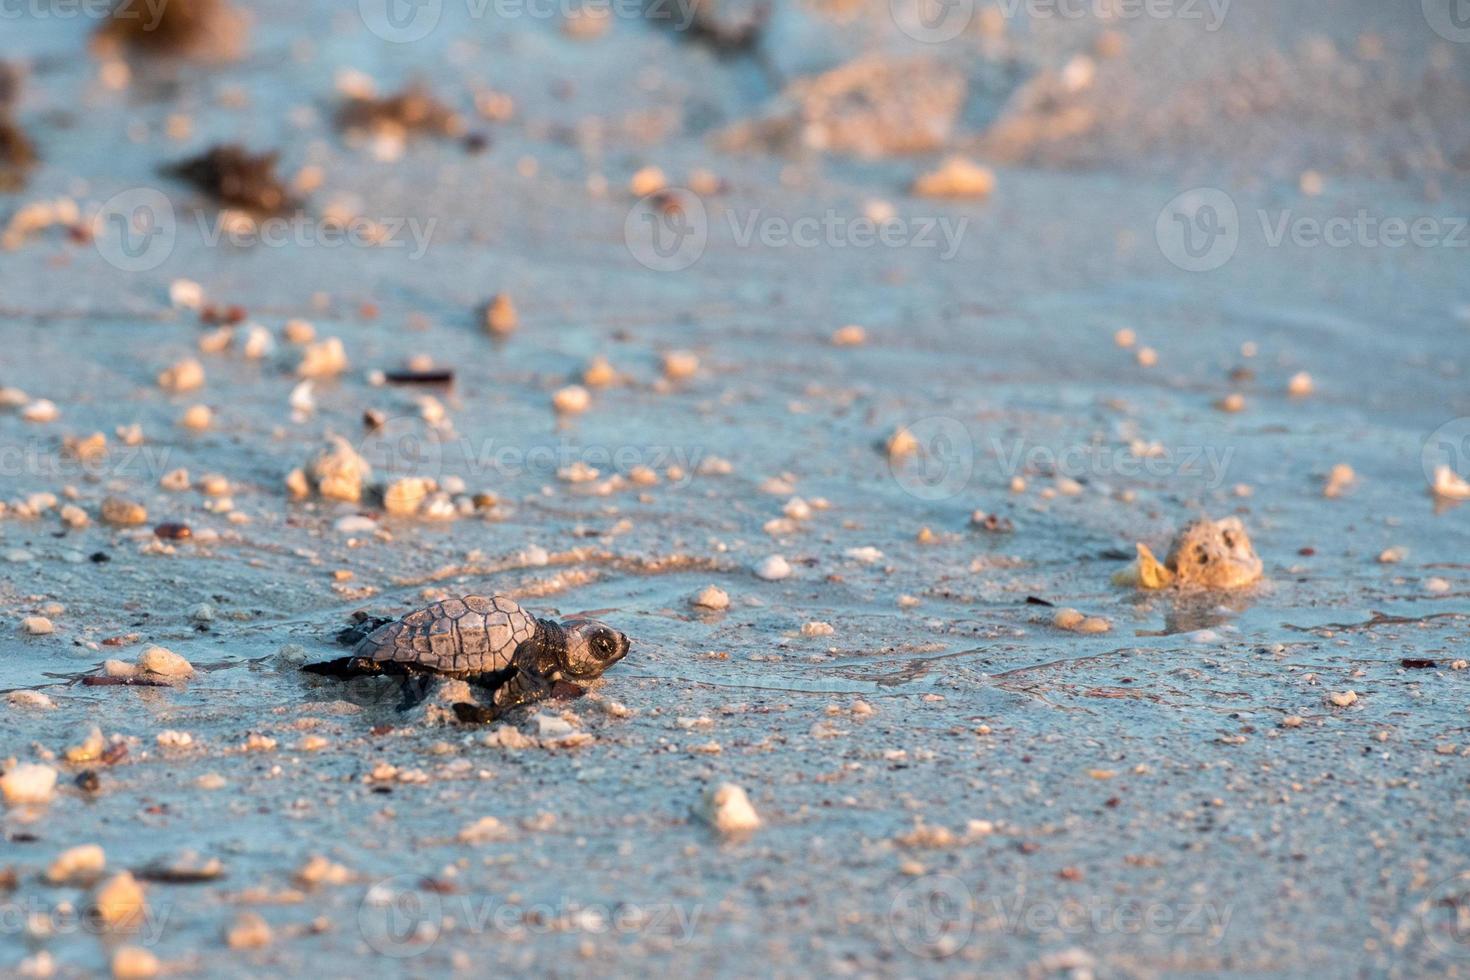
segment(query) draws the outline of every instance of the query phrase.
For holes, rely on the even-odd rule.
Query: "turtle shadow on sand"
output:
[[[1163,604],[1164,627],[1157,631],[1138,631],[1140,636],[1169,636],[1225,626],[1248,610],[1257,598],[1257,589],[1228,593],[1206,590],[1172,589],[1167,592],[1150,594],[1137,607],[1147,610],[1155,606],[1160,599]]]

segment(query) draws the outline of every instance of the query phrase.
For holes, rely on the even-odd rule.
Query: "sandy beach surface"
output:
[[[747,46],[729,42],[757,7],[719,3],[713,39],[613,2],[602,17],[548,3],[330,3],[244,2],[221,51],[191,58],[97,48],[98,11],[39,1],[3,13],[0,54],[21,77],[10,111],[39,160],[0,200],[0,770],[0,970],[7,975],[546,975],[1465,976],[1470,970],[1470,524],[1455,479],[1470,478],[1470,34],[1449,3],[1344,3],[1322,13],[1273,3],[781,3]],[[453,684],[403,712],[396,680],[330,681],[297,668],[347,652],[334,639],[357,612],[397,617],[440,597],[505,592],[539,617],[593,613],[633,638],[632,652],[589,689],[477,727],[452,720]],[[1141,542],[1162,558],[1177,530],[1201,516],[1240,518],[1264,567],[1259,582],[1227,592],[1114,584]],[[273,217],[234,207],[160,170],[225,142],[269,152],[292,204]],[[442,132],[341,132],[339,108],[352,92],[392,93],[415,81],[454,113]],[[357,501],[329,498],[305,470],[330,439],[371,466]],[[162,685],[94,683],[158,645],[188,660],[193,676]],[[914,182],[956,156],[990,170],[989,193],[929,197]],[[498,294],[513,302],[515,330],[491,336],[481,308]],[[727,783],[744,790],[759,826],[738,824]],[[452,384],[393,381],[393,376],[448,368]]]

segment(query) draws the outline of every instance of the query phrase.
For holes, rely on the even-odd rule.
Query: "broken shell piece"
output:
[[[335,435],[309,464],[307,473],[321,497],[356,503],[360,501],[364,483],[371,475],[371,468],[344,438]]]
[[[515,331],[518,326],[518,314],[509,294],[501,293],[494,296],[484,308],[482,316],[485,330],[494,336],[503,337]]]
[[[1328,498],[1335,498],[1341,496],[1357,479],[1355,472],[1349,464],[1340,463],[1333,466],[1326,479],[1323,495]]]
[[[743,788],[733,783],[725,783],[708,791],[703,798],[700,815],[710,826],[722,834],[733,835],[748,833],[760,827],[761,821]]]
[[[143,888],[129,872],[124,871],[115,875],[98,887],[93,896],[91,907],[96,917],[104,925],[110,927],[124,926],[138,921],[146,911],[146,902]]]
[[[135,526],[147,522],[147,511],[141,504],[116,496],[108,496],[102,503],[100,512],[103,522],[116,526]]]
[[[590,404],[590,395],[587,389],[580,385],[569,385],[555,392],[552,401],[554,410],[559,414],[569,415],[584,413]]]
[[[194,672],[192,665],[183,657],[164,647],[153,645],[146,648],[138,657],[137,666],[140,671],[162,678],[179,679],[190,677]]]
[[[1470,482],[1461,476],[1448,465],[1441,464],[1436,468],[1431,486],[1432,494],[1447,500],[1470,500]]]
[[[45,873],[45,879],[52,884],[76,886],[90,886],[100,877],[105,867],[105,853],[102,847],[96,844],[87,844],[70,848],[62,853],[54,860]]]
[[[420,477],[405,477],[391,483],[384,491],[384,507],[388,513],[399,516],[406,516],[415,514],[430,494],[436,490],[437,486],[433,480]]]
[[[305,345],[296,372],[298,376],[306,378],[317,378],[332,377],[340,374],[348,368],[348,361],[342,341],[334,336]]]
[[[190,358],[179,362],[161,372],[157,378],[158,385],[165,390],[176,393],[191,391],[202,387],[205,382],[204,368],[197,360]]]
[[[694,376],[699,368],[699,359],[693,352],[677,350],[666,352],[662,358],[662,369],[665,377],[672,381],[685,380]]]
[[[690,599],[692,606],[714,610],[723,610],[729,608],[730,600],[728,594],[723,590],[711,584]]]
[[[0,779],[0,794],[7,805],[34,804],[44,804],[50,802],[58,777],[57,770],[47,764],[21,763],[10,768]]]
[[[582,375],[582,383],[589,388],[601,388],[614,384],[617,380],[617,372],[605,357],[599,355],[592,358],[584,369]]]
[[[988,196],[994,191],[995,175],[990,169],[958,156],[953,156],[946,159],[938,169],[924,174],[915,179],[912,190],[917,197],[960,197],[983,198]]]
[[[1146,545],[1138,544],[1138,558],[1129,566],[1114,575],[1113,583],[1145,589],[1159,589],[1174,585],[1211,589],[1233,589],[1248,586],[1261,577],[1263,567],[1240,520],[1234,516],[1215,521],[1204,519],[1191,522],[1177,535],[1165,560],[1161,565]]]

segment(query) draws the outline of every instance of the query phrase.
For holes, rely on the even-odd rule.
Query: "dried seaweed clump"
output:
[[[278,154],[274,151],[255,155],[235,143],[213,146],[202,155],[166,167],[163,172],[191,184],[224,206],[262,214],[274,214],[280,212],[295,204],[274,172]]]
[[[112,55],[123,49],[144,55],[189,57],[204,60],[232,60],[242,55],[248,28],[248,19],[225,0],[117,0],[108,19],[98,28],[94,38],[94,48],[102,55]]]
[[[778,97],[772,111],[759,119],[738,124],[721,134],[721,143],[728,149],[781,151],[802,148],[868,157],[935,151],[947,142],[967,97],[968,85],[962,70],[929,58],[893,58],[866,56],[827,72],[795,81]]]
[[[424,85],[415,83],[406,87],[398,93],[380,98],[366,95],[351,96],[337,112],[337,126],[344,132],[382,138],[403,140],[414,135],[454,137],[464,134],[465,125],[459,114],[436,99]]]
[[[11,116],[11,107],[18,97],[21,81],[20,71],[9,65],[0,61],[0,193],[18,190],[24,183],[27,172],[34,166],[38,159],[34,147],[24,131]]]
[[[1141,543],[1137,544],[1138,556],[1134,562],[1113,576],[1114,583],[1145,589],[1160,589],[1173,586],[1220,590],[1236,589],[1248,586],[1260,579],[1263,566],[1239,517],[1229,517],[1216,521],[1204,519],[1191,522],[1178,533],[1165,560],[1161,564],[1147,546]]]

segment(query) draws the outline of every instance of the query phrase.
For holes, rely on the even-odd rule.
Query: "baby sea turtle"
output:
[[[392,675],[404,678],[406,707],[423,698],[434,675],[462,679],[489,692],[491,708],[462,702],[454,705],[455,714],[463,721],[490,721],[505,710],[549,696],[553,683],[594,680],[628,653],[629,637],[596,620],[577,618],[561,622],[534,618],[506,595],[468,595],[438,602],[393,621],[367,620],[371,631],[349,628],[338,639],[356,643],[352,656],[303,667],[307,672],[344,679],[374,675]],[[409,681],[419,680],[417,696],[409,696]]]

